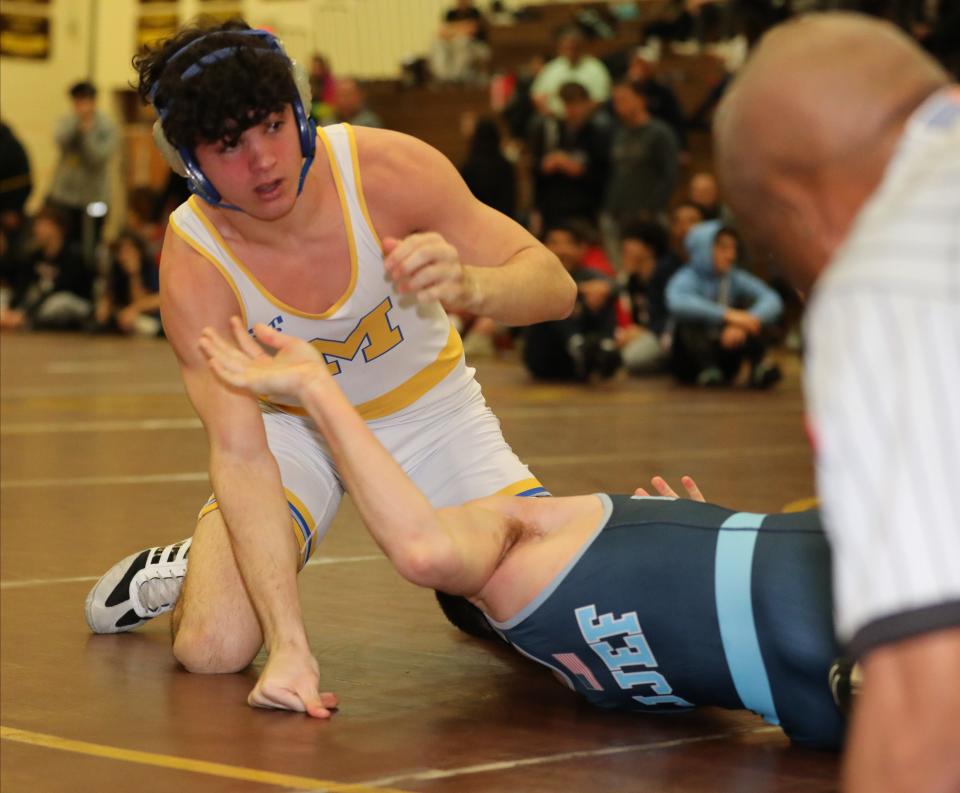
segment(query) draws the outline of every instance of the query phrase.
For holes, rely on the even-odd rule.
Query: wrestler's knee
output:
[[[254,659],[261,645],[261,637],[248,631],[225,629],[227,623],[181,621],[175,629],[173,641],[173,653],[178,662],[189,672],[201,674],[217,674],[238,672],[247,667]]]

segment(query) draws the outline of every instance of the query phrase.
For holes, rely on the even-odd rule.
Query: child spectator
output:
[[[88,269],[78,244],[67,243],[68,220],[63,214],[53,208],[45,208],[36,215],[33,222],[33,249],[28,251],[12,278],[12,293],[9,307],[0,309],[0,328],[7,330],[24,328],[71,329],[82,327],[91,313],[92,274]]]
[[[736,267],[739,250],[739,238],[735,231],[721,225],[720,221],[707,221],[696,226],[687,234],[687,247],[690,254],[689,263],[673,276],[666,288],[667,305],[676,323],[673,342],[671,366],[675,375],[681,382],[709,386],[725,386],[736,377],[745,359],[751,368],[749,383],[754,388],[768,388],[781,379],[780,368],[766,359],[765,331],[779,318],[783,304],[777,293],[758,278]]]
[[[624,291],[629,307],[629,324],[618,329],[616,334],[625,367],[630,374],[639,375],[655,372],[664,367],[671,342],[671,323],[665,293],[667,284],[677,269],[675,261],[667,255],[667,233],[659,224],[651,222],[637,222],[624,228],[621,240],[621,261],[625,285]]]
[[[144,240],[133,232],[125,231],[110,246],[110,267],[103,292],[98,300],[95,312],[95,331],[113,331],[129,335],[154,336],[160,335],[161,329],[159,310],[159,274],[156,262]]]
[[[613,376],[622,363],[614,336],[617,320],[617,286],[615,280],[584,265],[585,241],[575,226],[560,224],[546,231],[544,243],[560,260],[578,285],[578,299],[572,314],[566,319],[536,324],[527,328],[523,356],[526,367],[536,378],[586,381],[595,373],[604,379]]]

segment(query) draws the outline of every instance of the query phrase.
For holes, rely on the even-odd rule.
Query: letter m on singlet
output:
[[[392,327],[388,315],[392,305],[391,298],[387,297],[376,307],[361,319],[344,341],[317,338],[311,341],[312,346],[322,355],[332,375],[338,375],[342,370],[339,360],[354,360],[361,350],[365,362],[370,362],[397,346],[403,339],[403,334],[399,327]]]

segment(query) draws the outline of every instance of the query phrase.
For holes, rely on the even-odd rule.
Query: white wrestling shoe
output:
[[[159,615],[172,610],[178,598],[187,567],[187,557],[193,538],[169,545],[147,549],[127,557],[116,564],[98,580],[87,596],[85,606],[86,621],[93,633],[102,634],[128,631]]]

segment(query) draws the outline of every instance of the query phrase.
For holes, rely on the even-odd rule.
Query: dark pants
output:
[[[89,265],[93,263],[95,250],[101,239],[106,216],[95,218],[88,215],[85,207],[72,207],[49,198],[47,202],[48,206],[60,212],[67,220],[67,226],[66,238],[68,243],[75,242],[81,247],[84,259]]]
[[[749,335],[742,346],[732,349],[724,348],[720,342],[722,326],[705,325],[697,323],[680,323],[675,329],[670,368],[677,379],[684,383],[694,383],[701,372],[709,368],[718,368],[726,380],[734,380],[745,360],[753,367],[765,358],[768,345],[763,331],[757,335]]]
[[[596,347],[602,339],[613,339],[617,316],[611,304],[597,312],[588,312],[578,300],[578,304],[571,316],[565,319],[535,324],[526,329],[523,356],[524,364],[535,378],[558,380],[582,379],[582,375],[569,352],[570,340],[578,334],[583,336],[587,347]]]

